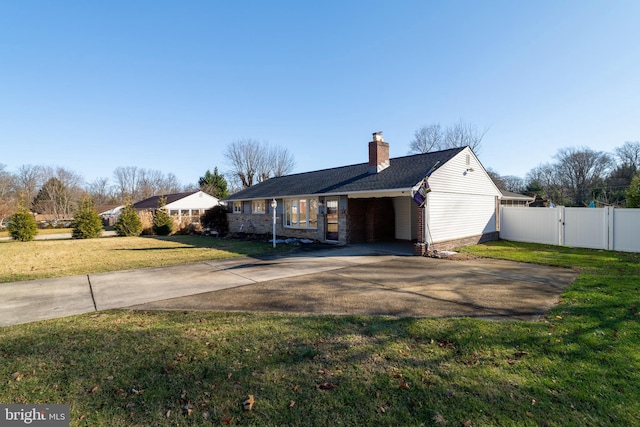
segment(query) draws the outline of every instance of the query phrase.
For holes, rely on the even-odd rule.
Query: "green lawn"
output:
[[[274,250],[272,244],[210,238],[195,236],[176,236],[166,237],[111,237],[95,239],[73,240],[35,240],[30,242],[0,241],[0,283],[14,281],[56,277],[177,264],[243,256],[257,256],[291,250],[288,245],[280,245]]]
[[[467,252],[487,256],[579,268],[582,274],[563,296],[561,303],[539,322],[500,322],[471,319],[424,319],[346,316],[315,316],[237,313],[108,311],[0,329],[0,403],[67,403],[71,405],[71,425],[104,426],[332,425],[377,426],[628,426],[640,424],[640,255],[498,242],[466,248]],[[251,411],[244,411],[240,404],[252,394],[256,403]]]

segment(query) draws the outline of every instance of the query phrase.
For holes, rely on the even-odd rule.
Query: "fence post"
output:
[[[559,247],[564,245],[565,237],[565,222],[564,224],[565,218],[565,207],[564,206],[560,206],[555,208],[558,209],[558,239],[559,237],[558,243]]]
[[[606,207],[607,213],[606,212],[607,218],[607,225],[608,245],[607,250],[615,250],[614,232],[615,222],[615,207],[611,206]]]

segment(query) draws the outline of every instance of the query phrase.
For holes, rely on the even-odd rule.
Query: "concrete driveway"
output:
[[[345,247],[298,253],[266,259],[246,258],[82,276],[0,284],[0,326],[9,325],[109,309],[130,307],[136,309],[265,311],[338,314],[363,314],[424,317],[481,317],[495,319],[511,319],[534,320],[555,304],[561,293],[575,278],[578,273],[568,269],[486,259],[450,260],[394,255],[378,247],[354,245]]]

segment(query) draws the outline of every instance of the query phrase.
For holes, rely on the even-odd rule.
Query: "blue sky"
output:
[[[234,139],[253,138],[288,148],[296,160],[295,173],[364,162],[372,132],[382,130],[393,157],[406,155],[415,129],[438,121],[444,126],[463,120],[488,129],[478,155],[483,164],[501,174],[522,176],[540,163],[549,162],[560,147],[584,146],[608,152],[628,141],[640,140],[640,1],[618,1],[276,1],[18,1],[0,0],[0,160],[10,172],[25,164],[61,166],[81,174],[88,182],[100,177],[110,178],[117,166],[135,166],[175,174],[182,184],[195,183],[207,169],[227,171],[223,151]]]

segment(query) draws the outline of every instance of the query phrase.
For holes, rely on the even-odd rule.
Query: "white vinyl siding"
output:
[[[428,240],[435,243],[445,241],[480,235],[496,231],[496,206],[495,197],[469,194],[441,193],[431,192],[428,197],[427,207],[428,211]]]
[[[428,193],[427,212],[428,227],[427,240],[434,243],[476,236],[497,231],[496,222],[496,198],[501,194],[480,163],[470,149],[465,149],[433,173],[429,181],[432,192]]]
[[[449,161],[434,172],[429,180],[430,187],[435,192],[446,192],[482,195],[501,196],[501,194],[477,159],[468,148],[462,151]],[[469,155],[469,165],[466,164],[466,156]],[[473,171],[467,171],[467,169],[473,169]]]

